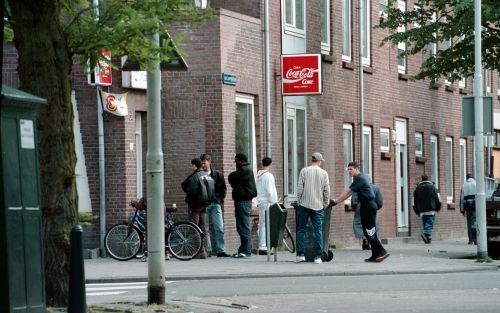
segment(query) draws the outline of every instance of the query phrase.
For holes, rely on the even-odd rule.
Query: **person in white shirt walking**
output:
[[[305,255],[307,232],[307,224],[310,219],[313,226],[315,238],[315,252],[314,263],[319,264],[323,263],[321,258],[323,251],[323,230],[324,210],[328,205],[330,201],[330,190],[329,177],[327,172],[320,167],[324,161],[322,155],[318,152],[312,153],[312,160],[311,165],[302,169],[299,175],[297,190],[297,200],[298,206],[296,210],[297,246],[296,262],[303,262],[306,260]]]
[[[272,159],[268,157],[262,158],[262,170],[259,170],[257,174],[257,180],[256,184],[257,190],[257,196],[259,212],[258,236],[259,240],[258,255],[267,255],[268,251],[266,241],[266,226],[265,219],[266,213],[271,205],[277,202],[277,194],[274,176],[270,171],[272,166]]]
[[[466,181],[463,185],[461,191],[460,210],[461,214],[466,216],[467,224],[467,231],[469,242],[469,244],[477,244],[476,233],[475,229],[473,227],[476,223],[476,207],[475,203],[476,191],[476,182],[471,173],[466,174]]]

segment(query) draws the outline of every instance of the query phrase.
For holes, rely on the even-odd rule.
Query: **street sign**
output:
[[[224,73],[223,71],[222,76],[222,80],[223,84],[232,85],[236,85],[237,79],[235,74],[229,73]]]
[[[475,118],[474,101],[474,97],[462,97],[462,136],[475,136]],[[492,97],[483,97],[483,133],[487,135],[492,135],[494,131],[493,130],[493,112]]]
[[[307,95],[322,94],[321,54],[302,54],[298,55],[281,55],[282,85],[282,95],[286,96],[295,95]]]

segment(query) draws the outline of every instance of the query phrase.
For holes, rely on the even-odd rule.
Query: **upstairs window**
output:
[[[305,0],[285,0],[285,32],[291,34],[297,35],[303,37],[305,36]]]
[[[401,42],[397,44],[397,55],[398,73],[402,74],[406,74],[406,55],[404,55],[406,52],[406,44],[405,42]],[[406,10],[406,1],[398,0],[398,8],[403,14]],[[398,27],[397,32],[402,33],[406,32],[406,26],[400,26],[402,27]]]
[[[342,59],[345,61],[351,61],[351,35],[352,31],[351,28],[351,0],[342,0]]]
[[[321,0],[321,52],[325,54],[330,54],[330,0]]]
[[[361,21],[362,35],[361,34],[362,44],[362,57],[364,65],[370,66],[371,62],[370,56],[371,54],[370,42],[371,32],[371,21],[370,16],[371,0],[361,0],[362,2],[363,9]]]

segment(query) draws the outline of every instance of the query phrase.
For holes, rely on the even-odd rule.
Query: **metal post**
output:
[[[483,127],[483,88],[482,73],[481,40],[481,0],[474,0],[474,24],[475,62],[474,85],[473,89],[475,112],[475,148],[476,170],[476,185],[477,189],[476,200],[477,242],[477,255],[478,259],[482,259],[488,256],[487,249],[486,218],[485,191],[484,162],[484,150]]]
[[[97,92],[98,114],[98,142],[99,164],[99,227],[100,249],[100,256],[106,256],[106,251],[104,245],[104,238],[106,231],[105,225],[106,227],[105,192],[105,160],[104,137],[103,113],[102,102],[100,100],[100,88],[96,88]]]
[[[265,96],[266,118],[266,153],[267,157],[271,157],[271,108],[270,85],[270,81],[269,42],[269,0],[264,0],[264,44],[265,72]]]
[[[363,0],[359,0],[358,18],[359,34],[359,43],[358,47],[359,53],[359,86],[360,124],[360,148],[359,146],[360,154],[360,169],[363,173],[364,169],[364,94],[363,59],[363,40],[364,28],[365,26],[363,22],[364,7],[363,6]]]
[[[87,305],[86,302],[85,279],[83,253],[82,236],[83,231],[81,225],[76,225],[71,229],[70,242],[70,267],[69,290],[68,313],[85,313]]]
[[[148,303],[165,304],[165,273],[164,202],[164,181],[161,127],[161,79],[160,64],[159,60],[148,60],[149,68],[147,74],[147,103],[148,107],[147,116],[147,128],[148,144],[146,168],[147,180],[147,198],[148,206],[147,221],[148,225],[147,229],[148,267]],[[157,32],[150,40],[159,48],[159,36]]]
[[[272,249],[270,245],[270,216],[269,211],[270,207],[269,205],[266,211],[265,209],[265,220],[266,238],[267,256],[267,261],[270,262],[270,257],[272,250]]]

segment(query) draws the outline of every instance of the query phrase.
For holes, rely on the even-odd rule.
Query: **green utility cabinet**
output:
[[[2,191],[0,195],[1,210],[0,219],[0,278],[1,289],[5,291],[0,294],[0,312],[15,312],[32,313],[45,312],[45,297],[42,218],[39,179],[39,168],[37,148],[37,110],[40,105],[46,104],[46,100],[7,86],[2,85],[1,94],[1,183]]]

